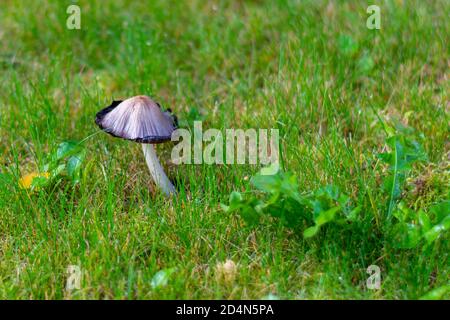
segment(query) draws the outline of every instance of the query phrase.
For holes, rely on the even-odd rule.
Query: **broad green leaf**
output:
[[[337,199],[337,201],[342,208],[345,208],[349,202],[351,198],[346,195],[342,193],[340,193]]]
[[[350,211],[350,212],[347,216],[348,220],[351,221],[356,221],[357,218],[362,209],[362,207],[360,206],[358,206],[356,207]]]
[[[430,213],[434,214],[435,218],[434,219],[435,222],[439,222],[443,220],[450,212],[450,200],[447,200],[440,203],[433,205],[430,209]]]
[[[432,290],[421,297],[420,296],[420,300],[440,300],[444,298],[445,298],[446,294],[450,293],[450,285],[446,285],[439,287]]]
[[[393,162],[393,155],[390,153],[380,153],[377,155],[379,159],[388,164],[392,164]]]
[[[252,206],[246,205],[247,206],[243,206],[240,212],[240,215],[244,220],[247,224],[251,225],[255,225],[259,222],[260,218],[260,213],[257,212]]]
[[[421,226],[423,230],[423,232],[427,232],[431,227],[431,222],[427,214],[422,210],[421,209],[418,213],[418,217],[419,223]]]
[[[176,268],[170,268],[168,269],[164,269],[157,272],[153,277],[151,281],[151,287],[154,289],[160,288],[166,286],[171,275],[173,273],[176,271]]]
[[[397,206],[393,214],[394,217],[401,222],[405,222],[409,220],[410,219],[409,215],[409,208],[406,207],[403,202],[400,202]]]
[[[324,211],[319,214],[315,220],[315,223],[319,226],[320,226],[333,220],[334,220],[335,216],[335,215],[341,208],[338,206],[337,206],[325,211]]]
[[[259,175],[274,175],[278,173],[280,168],[280,167],[279,163],[273,163],[267,167],[261,168]]]
[[[326,188],[320,189],[321,191],[322,189],[329,198],[337,201],[339,198],[340,192],[338,187],[334,185],[328,185],[324,187]]]
[[[250,182],[254,186],[259,190],[264,192],[269,193],[279,192],[281,185],[282,179],[281,181],[281,176],[277,174],[278,175],[257,175],[251,178]]]
[[[61,143],[60,143],[57,149],[56,155],[58,160],[62,159],[72,154],[76,151],[78,147],[78,143],[74,141],[65,141]]]
[[[314,219],[319,216],[322,212],[327,210],[327,203],[324,204],[322,201],[315,199],[311,200],[310,201],[310,206],[313,210],[314,215]]]
[[[394,234],[394,245],[398,248],[408,249],[415,248],[419,244],[421,237],[420,228],[416,225],[408,223],[399,223],[394,226],[393,230]]]
[[[70,157],[69,158],[66,166],[68,175],[72,178],[71,179],[75,181],[78,180],[79,172],[80,169],[85,156],[83,152],[77,154]]]
[[[443,219],[440,223],[434,226],[428,231],[424,234],[424,237],[427,243],[427,244],[431,244],[434,241],[442,234],[446,231],[450,229],[450,215],[447,216],[447,217]]]
[[[227,213],[232,212],[238,209],[242,206],[243,199],[242,195],[238,192],[234,191],[230,194],[229,199],[229,205],[220,204],[221,208]]]
[[[298,192],[298,186],[297,179],[295,175],[288,173],[282,174],[282,178],[280,192],[293,199],[297,201],[298,202],[302,202],[303,200]]]
[[[230,194],[229,201],[231,207],[234,207],[238,205],[242,202],[242,197],[241,193],[234,191]]]
[[[51,177],[55,177],[61,173],[63,172],[66,167],[66,165],[64,164],[60,164],[60,165],[53,169],[50,173]]]
[[[318,225],[314,225],[314,226],[308,228],[304,230],[303,234],[304,238],[310,238],[316,235],[320,228]]]
[[[393,198],[394,200],[399,198],[401,194],[401,187],[404,180],[404,178],[398,173],[395,175],[393,174],[385,178],[383,182],[383,190],[388,193],[392,193]]]
[[[296,177],[293,174],[289,173],[278,172],[277,174],[273,175],[263,175],[259,174],[251,178],[251,184],[255,187],[260,191],[274,195],[276,195],[269,201],[277,201],[279,197],[287,197],[292,199],[296,201],[301,204],[305,204],[305,199],[299,194],[298,189],[298,185]]]

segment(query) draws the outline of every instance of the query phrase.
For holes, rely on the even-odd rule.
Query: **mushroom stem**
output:
[[[145,159],[150,172],[157,186],[158,186],[164,191],[167,196],[169,196],[176,193],[175,188],[168,178],[163,169],[159,161],[154,148],[152,144],[142,144],[142,147]]]

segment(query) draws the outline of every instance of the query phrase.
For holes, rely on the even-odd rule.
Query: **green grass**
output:
[[[449,198],[449,60],[450,6],[448,1],[377,1],[381,9],[381,30],[366,29],[366,1],[124,1],[76,1],[81,8],[81,30],[66,30],[66,8],[72,1],[3,1],[0,11],[0,298],[11,299],[122,299],[245,298],[260,299],[270,294],[285,299],[337,298],[388,299],[418,298],[449,283],[449,242],[448,231],[431,245],[399,250],[390,233],[390,210],[395,210],[400,200],[411,210],[429,212],[430,207]],[[98,133],[81,144],[86,152],[78,184],[61,174],[47,185],[32,192],[18,187],[19,177],[41,170],[61,141],[81,140],[97,132],[93,117],[113,100],[146,93],[174,111],[185,126],[202,117],[204,128],[279,128],[280,132],[283,168],[295,175],[302,195],[331,183],[350,196],[353,205],[362,207],[357,225],[346,228],[335,224],[325,225],[317,236],[304,240],[302,231],[312,224],[306,221],[297,228],[286,227],[277,219],[265,217],[255,225],[246,224],[238,213],[225,213],[218,204],[227,202],[232,190],[247,193],[253,189],[249,178],[257,174],[260,166],[240,165],[169,165],[171,146],[157,146],[160,159],[181,192],[170,202],[153,185],[139,145]],[[400,195],[396,199],[382,187],[390,176],[388,166],[376,156],[387,149],[384,125],[393,126],[394,120],[415,129],[429,160],[415,163],[407,173]],[[80,290],[65,291],[67,265],[79,265],[83,272]],[[382,285],[380,290],[366,289],[367,267],[373,263],[381,267]],[[216,266],[229,258],[238,265],[235,280],[220,279]],[[175,268],[164,287],[152,288],[152,279],[159,270]],[[450,298],[448,291],[442,291],[444,298]]]

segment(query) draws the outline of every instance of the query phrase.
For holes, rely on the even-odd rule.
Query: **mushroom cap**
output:
[[[118,137],[140,143],[148,143],[152,144],[161,143],[171,140],[172,133],[177,128],[176,119],[169,111],[161,111],[160,105],[148,97],[143,95],[130,98],[123,101],[113,101],[111,105],[103,109],[96,114],[95,122],[101,129],[115,137]]]

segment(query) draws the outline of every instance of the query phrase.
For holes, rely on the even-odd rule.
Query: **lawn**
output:
[[[387,299],[450,298],[449,257],[450,202],[449,79],[450,2],[446,1],[327,1],[323,0],[183,1],[63,1],[1,0],[0,11],[0,299]],[[260,176],[261,165],[172,164],[171,143],[156,146],[160,161],[179,192],[169,199],[154,185],[139,144],[109,136],[98,129],[94,121],[96,113],[115,101],[142,94],[150,96],[177,115],[180,127],[193,129],[194,121],[202,121],[203,128],[279,129],[281,171],[273,176]],[[74,3],[81,9],[81,28],[71,30],[66,27],[68,5]],[[380,6],[381,29],[368,29],[366,8],[373,3]],[[380,285],[375,288],[367,285],[369,265],[379,267]],[[74,267],[82,274],[75,288],[66,287]]]

